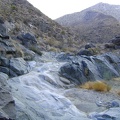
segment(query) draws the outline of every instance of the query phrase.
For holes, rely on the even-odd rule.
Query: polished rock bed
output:
[[[120,107],[115,107],[108,109],[104,107],[98,107],[95,102],[109,102],[115,100],[119,105],[120,103],[120,97],[116,94],[111,91],[109,92],[95,92],[95,91],[76,88],[76,85],[71,82],[69,81],[71,80],[62,77],[59,72],[60,68],[65,64],[66,64],[66,61],[62,62],[63,61],[59,62],[55,59],[54,54],[45,53],[42,58],[37,58],[37,62],[33,61],[29,62],[29,67],[32,68],[30,72],[24,75],[10,79],[9,78],[8,82],[11,87],[13,97],[15,101],[17,114],[16,115],[16,120],[69,120],[67,119],[74,120],[101,120],[99,119],[105,120],[110,119],[108,120],[113,120],[114,117],[116,120],[120,120]]]

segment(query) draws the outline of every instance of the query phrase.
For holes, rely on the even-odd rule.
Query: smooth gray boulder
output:
[[[26,33],[24,34],[18,35],[17,38],[22,41],[22,44],[27,46],[29,43],[32,44],[37,44],[37,40],[36,40],[35,36],[30,33]]]
[[[102,80],[102,79],[107,80],[111,79],[113,77],[119,77],[120,75],[120,58],[117,56],[111,53],[106,53],[106,54],[95,56],[73,56],[67,57],[66,61],[68,62],[60,68],[60,72],[58,73],[62,74],[60,75],[68,79],[73,83],[77,84],[81,84],[87,82],[87,81]],[[69,57],[69,62],[68,60]]]
[[[10,92],[10,88],[7,83],[8,75],[5,74],[0,72],[0,119],[3,120],[1,119],[6,120],[10,120],[15,119],[16,115],[15,105],[15,101],[14,101]]]
[[[54,79],[49,79],[49,73],[45,80],[41,77],[42,72],[32,72],[31,73],[18,77],[10,79],[9,82],[12,88],[12,91],[16,105],[17,112],[17,116],[16,120],[57,120],[69,120],[67,119],[74,120],[81,120],[79,119],[85,120],[89,120],[86,115],[86,114],[80,111],[74,106],[70,100],[63,96],[59,94],[58,93],[58,87],[54,84],[53,83],[55,82]],[[44,72],[43,70],[43,75],[47,75],[46,73],[48,69],[47,68]],[[56,84],[59,84],[57,81]]]
[[[14,58],[8,59],[4,57],[0,57],[0,72],[2,72],[10,76],[10,77],[14,77],[24,74],[28,73],[29,69],[27,68],[29,67],[27,62],[22,58]]]
[[[93,56],[94,54],[94,53],[88,49],[85,49],[80,51],[76,54],[79,55]]]
[[[26,61],[22,58],[11,58],[9,61],[9,68],[13,71],[18,75],[26,74],[28,71],[28,65]]]
[[[96,112],[89,114],[89,118],[93,120],[120,120],[120,107],[115,107],[117,108],[111,108],[107,110],[100,113],[96,113]]]
[[[21,76],[12,78],[8,80],[8,82],[11,87],[12,94],[14,97],[17,112],[16,115],[16,120],[69,120],[67,119],[74,120],[94,120],[95,116],[93,119],[88,118],[87,114],[86,113],[97,111],[97,115],[98,114],[107,108],[101,108],[96,105],[96,101],[99,101],[99,99],[105,101],[114,99],[118,100],[118,96],[111,93],[106,93],[104,94],[101,92],[90,91],[78,88],[74,88],[75,86],[69,78],[69,80],[63,77],[59,76],[59,71],[62,66],[66,65],[66,61],[62,62],[58,62],[58,61],[54,59],[56,58],[51,56],[51,57],[47,54],[41,57],[43,57],[42,59],[40,56],[40,61],[46,61],[51,60],[51,62],[38,62],[39,60],[35,63],[34,61],[30,62],[29,63],[31,70],[30,72]],[[101,79],[102,75],[99,72],[97,67],[94,63],[94,59],[92,59],[96,56],[91,57],[83,56],[75,56],[77,57],[72,56],[68,57],[66,57],[67,63],[73,65],[74,63],[74,68],[78,73],[80,69],[83,75],[89,75],[85,78],[87,81],[87,77],[96,79],[99,74]],[[120,58],[107,57],[112,55],[110,55],[106,55],[104,56],[100,56],[106,59],[108,63],[115,67],[119,61],[119,59]],[[84,71],[83,72],[81,68],[78,67],[80,66],[82,67]],[[94,75],[95,71],[98,74]],[[79,76],[79,73],[75,74]],[[85,68],[90,68],[88,72],[88,69]],[[90,66],[94,64],[94,66]],[[76,82],[80,82],[78,81],[76,80]],[[90,76],[89,74],[90,71]]]
[[[68,78],[72,83],[81,84],[88,81],[89,80],[97,80],[95,79],[100,80],[101,78],[101,76],[97,69],[96,65],[95,65],[89,60],[83,57],[82,57],[76,56],[78,57],[75,57],[73,61],[68,63],[64,65],[60,68],[60,74],[64,77]]]

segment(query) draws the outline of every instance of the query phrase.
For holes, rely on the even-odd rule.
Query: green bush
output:
[[[17,11],[18,10],[16,6],[15,5],[11,5],[11,10],[13,10]]]

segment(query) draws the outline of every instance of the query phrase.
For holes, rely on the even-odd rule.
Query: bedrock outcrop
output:
[[[120,75],[120,67],[119,69],[120,63],[120,58],[112,53],[105,53],[105,54],[94,56],[78,56],[80,55],[74,56],[69,56],[65,57],[65,55],[61,55],[58,59],[66,61],[70,61],[68,62],[60,68],[60,74],[71,81],[73,83],[78,84],[82,84],[88,81],[103,80],[108,80],[114,77],[119,77]],[[64,56],[64,60],[63,57],[63,56]]]

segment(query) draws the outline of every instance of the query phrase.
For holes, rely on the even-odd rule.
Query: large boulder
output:
[[[106,47],[104,48],[115,49],[115,45],[112,43],[107,43],[104,45]]]
[[[82,55],[91,56],[95,55],[99,53],[99,49],[96,47],[94,47],[90,46],[92,47],[89,46],[85,48],[88,48],[86,49],[81,50],[76,54],[78,55]]]
[[[119,69],[120,63],[120,58],[116,56],[111,53],[106,53],[106,54],[95,56],[74,56],[69,58],[73,62],[69,62],[64,65],[60,68],[60,74],[66,78],[70,79],[72,83],[78,84],[82,84],[86,82],[87,81],[99,80],[106,79],[111,79],[113,77],[119,77],[120,75],[120,67]]]
[[[94,48],[95,46],[95,45],[91,43],[87,43],[85,46],[85,49]]]
[[[90,50],[86,49],[84,50],[80,50],[77,54],[77,55],[81,55],[92,56],[94,55]]]
[[[89,117],[90,119],[97,120],[120,120],[120,107],[115,107],[117,108],[111,108],[107,110],[100,113],[95,113],[95,112],[90,114]]]
[[[56,54],[56,59],[59,61],[71,61],[70,56],[74,56],[69,53],[63,53],[65,52],[61,53],[57,55]]]
[[[28,46],[30,44],[36,44],[37,42],[36,38],[35,37],[35,36],[30,33],[26,33],[24,34],[18,35],[17,38],[22,41],[22,44]]]
[[[82,57],[76,57],[73,61],[64,65],[60,68],[60,74],[66,78],[70,79],[72,83],[81,84],[88,81],[89,80],[97,80],[95,79],[99,80],[101,79],[100,74],[97,70],[96,64],[95,66],[90,60],[89,62],[89,60]]]
[[[116,37],[112,39],[112,43],[118,46],[120,46],[120,36],[114,36]]]
[[[8,76],[5,74],[0,72],[0,120],[11,120],[15,119],[16,116],[15,103],[10,92],[10,88],[7,83]]]
[[[11,60],[10,58],[9,64],[11,65],[9,66],[12,71],[13,71],[18,75],[22,75],[28,72],[28,65],[26,61],[22,58],[12,58]]]
[[[22,75],[28,72],[28,63],[22,58],[12,58],[8,59],[4,57],[0,57],[0,72],[4,72],[5,73],[11,77],[13,77],[17,76]]]
[[[36,72],[32,72],[23,76],[13,78],[9,80],[9,83],[12,88],[12,91],[14,98],[16,104],[17,116],[16,120],[59,120],[69,120],[67,119],[76,120],[89,120],[84,112],[79,111],[73,104],[70,100],[63,96],[59,94],[58,89],[60,82],[58,82],[58,79],[55,79],[56,74],[54,72],[53,78],[47,71],[47,74],[44,72],[49,70],[50,67],[48,63],[48,69],[46,65],[44,70],[44,66],[42,66],[42,70],[40,73]]]
[[[27,49],[25,46],[21,45],[19,45],[22,50],[24,54],[24,59],[27,60],[33,60],[35,56],[35,53],[31,50]]]

